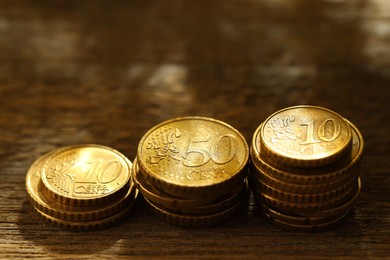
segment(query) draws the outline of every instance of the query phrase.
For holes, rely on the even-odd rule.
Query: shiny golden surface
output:
[[[263,212],[264,213],[270,217],[277,220],[290,224],[294,225],[307,226],[312,226],[325,224],[333,221],[340,218],[340,217],[349,212],[344,212],[340,215],[331,216],[325,217],[310,217],[300,216],[295,214],[280,212],[271,208],[260,202],[258,204]]]
[[[262,170],[253,165],[251,168],[252,169],[251,174],[253,180],[263,182],[282,191],[287,192],[291,192],[299,194],[309,194],[326,192],[330,192],[334,190],[339,189],[349,184],[351,181],[356,180],[358,171],[354,171],[349,173],[344,177],[331,182],[326,183],[300,184],[286,182],[272,177],[269,173],[264,170]]]
[[[351,210],[359,196],[361,191],[361,182],[359,177],[354,188],[349,190],[341,196],[335,199],[320,203],[289,203],[276,199],[273,197],[265,194],[259,193],[255,193],[254,195],[258,200],[267,205],[274,208],[283,211],[287,211],[299,215],[309,217],[330,217]]]
[[[249,156],[248,146],[243,136],[235,129],[223,122],[214,119],[201,117],[184,117],[170,120],[159,124],[147,132],[141,140],[138,147],[137,157],[134,161],[133,175],[137,186],[143,195],[150,210],[161,219],[171,224],[184,227],[196,228],[215,225],[221,223],[237,213],[245,200],[248,189],[244,181],[247,173],[247,163]]]
[[[297,224],[291,223],[291,218],[286,221],[285,221],[280,218],[273,216],[267,212],[264,212],[265,217],[272,223],[276,226],[277,226],[285,230],[295,231],[300,232],[313,232],[324,231],[334,227],[342,222],[348,216],[350,212],[348,211],[347,211],[338,216],[327,219],[321,219],[325,222],[321,223],[311,224]]]
[[[216,196],[219,194],[212,194],[207,198],[200,197],[202,198],[187,199],[171,195],[163,191],[148,183],[144,178],[142,174],[139,170],[138,162],[136,157],[133,162],[133,178],[136,186],[140,191],[143,195],[145,197],[149,200],[157,204],[163,205],[168,208],[187,207],[197,207],[206,205],[214,201]]]
[[[341,196],[343,196],[348,192],[355,186],[357,182],[357,178],[353,179],[344,185],[334,189],[325,192],[317,191],[312,191],[312,193],[308,193],[286,192],[284,189],[283,183],[274,183],[270,184],[262,181],[260,178],[253,177],[249,180],[251,180],[253,188],[267,195],[279,200],[290,203],[321,203],[336,199]],[[302,186],[301,189],[305,189]]]
[[[224,211],[232,207],[248,195],[249,189],[245,181],[241,185],[234,189],[231,193],[225,194],[219,197],[210,203],[198,206],[193,206],[189,207],[189,206],[166,204],[161,204],[155,201],[150,201],[159,208],[164,209],[172,213],[177,214],[195,215],[200,216],[208,215],[213,214]]]
[[[336,162],[330,165],[313,169],[288,167],[281,165],[277,165],[277,167],[272,166],[271,163],[267,162],[267,157],[260,157],[261,149],[254,140],[252,143],[251,152],[252,165],[256,172],[256,168],[266,173],[269,178],[273,178],[281,181],[287,183],[287,185],[294,186],[295,183],[303,187],[299,190],[303,190],[310,187],[310,185],[322,185],[317,187],[319,191],[324,190],[320,187],[327,187],[338,186],[343,183],[358,175],[359,171],[360,161],[363,153],[364,145],[363,137],[357,127],[347,120],[345,121],[350,125],[352,132],[352,149],[350,153]]]
[[[136,190],[131,193],[131,199],[127,206],[114,214],[101,219],[89,221],[72,221],[60,219],[52,216],[46,213],[35,207],[34,206],[34,210],[41,216],[41,218],[45,221],[53,225],[63,228],[80,231],[85,230],[93,230],[105,228],[109,226],[113,225],[125,218],[135,203],[138,195],[138,191]]]
[[[65,204],[80,206],[90,206],[105,203],[113,200],[126,194],[131,174],[131,162],[119,152],[111,148],[99,145],[87,144],[67,147],[54,152],[45,162],[41,175],[43,187],[48,196]]]
[[[297,106],[284,109],[275,113],[259,126],[253,136],[250,152],[251,158],[249,181],[257,204],[263,211],[265,216],[274,224],[285,229],[299,231],[320,231],[328,229],[341,222],[352,209],[361,191],[361,182],[359,176],[361,159],[364,146],[363,138],[359,130],[350,122],[332,111],[324,108],[311,106]]]
[[[41,175],[42,168],[46,161],[55,151],[53,151],[37,159],[30,168],[26,176],[26,188],[31,201],[34,207],[40,211],[55,218],[67,221],[91,221],[101,219],[110,216],[126,207],[130,203],[133,196],[134,186],[132,183],[126,195],[111,203],[100,206],[88,207],[75,207],[60,203],[50,197],[46,196],[42,188]]]
[[[325,108],[313,106],[296,106],[280,110],[270,116],[254,134],[254,138],[257,146],[261,145],[261,153],[271,158],[277,163],[283,164],[289,166],[311,167],[329,164],[337,160],[346,154],[351,148],[351,131],[347,122],[339,115],[332,111]]]
[[[251,168],[251,176],[254,181],[259,181],[263,182],[284,192],[290,193],[303,194],[316,194],[321,193],[330,192],[341,189],[352,182],[358,177],[358,172],[354,167],[353,171],[347,172],[346,176],[341,176],[343,177],[334,181],[326,182],[322,183],[322,182],[310,184],[289,183],[279,179],[273,177],[266,171],[262,169],[257,168],[253,165]]]
[[[249,156],[248,146],[243,136],[236,130],[228,124],[214,119],[202,117],[182,117],[163,122],[151,129],[144,135],[139,144],[137,155],[140,170],[148,181],[171,194],[186,197],[196,197],[211,192],[219,193],[232,187],[245,178],[247,161]]]
[[[88,144],[84,145],[72,146],[56,149],[38,158],[30,167],[26,176],[26,188],[33,207],[45,221],[63,227],[76,230],[81,230],[102,228],[115,223],[125,217],[134,203],[138,193],[131,178],[131,162],[118,152],[110,148],[104,146]],[[86,187],[81,196],[77,197],[80,187]],[[57,194],[52,190],[53,186],[64,194]],[[105,190],[99,189],[99,185],[105,186]],[[110,186],[113,181],[117,184]],[[114,170],[112,165],[118,166]],[[66,178],[70,179],[66,182]]]
[[[157,206],[147,199],[145,198],[146,204],[153,213],[161,219],[168,223],[172,225],[178,226],[186,228],[199,228],[210,227],[216,225],[221,224],[228,220],[240,212],[244,205],[246,200],[246,196],[243,196],[240,200],[231,207],[222,211],[216,213],[204,215],[178,214],[167,210]]]

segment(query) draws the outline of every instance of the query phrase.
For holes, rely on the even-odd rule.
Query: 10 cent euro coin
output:
[[[94,144],[63,147],[52,151],[38,158],[29,169],[26,176],[26,188],[34,208],[44,220],[56,225],[72,229],[80,230],[101,228],[117,222],[126,216],[133,205],[138,193],[134,186],[131,175],[132,163],[123,155],[117,151],[108,147]]]

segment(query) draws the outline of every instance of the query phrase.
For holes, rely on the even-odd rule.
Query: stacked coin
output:
[[[251,165],[250,184],[257,204],[272,223],[283,228],[300,231],[316,231],[328,229],[343,220],[352,209],[361,189],[359,174],[359,164],[363,150],[363,138],[358,129],[351,123],[333,111],[321,107],[311,106],[295,106],[278,111],[265,120],[254,133],[251,148]]]
[[[135,202],[138,192],[134,187],[131,176],[132,164],[127,158],[117,151],[104,146],[89,144],[60,148],[43,155],[34,162],[28,171],[26,178],[26,188],[34,209],[48,222],[58,226],[76,230],[98,229],[116,223],[125,217]]]
[[[230,218],[242,209],[249,189],[246,184],[247,166],[249,155],[249,148],[243,136],[231,126],[215,119],[200,117],[182,117],[163,122],[151,129],[144,135],[139,144],[136,158],[134,162],[133,176],[137,187],[143,195],[146,203],[151,211],[162,219],[171,224],[184,227],[195,228],[210,226],[218,224]]]

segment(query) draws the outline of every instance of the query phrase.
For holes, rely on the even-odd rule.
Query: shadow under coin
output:
[[[26,199],[22,205],[18,221],[19,230],[24,239],[33,243],[37,246],[41,248],[43,253],[52,252],[71,254],[91,254],[101,252],[111,248],[121,237],[117,235],[122,233],[120,231],[121,227],[119,223],[109,227],[100,230],[86,231],[74,231],[68,230],[48,224],[40,218],[38,214],[34,211],[30,202]],[[122,221],[126,221],[132,214],[135,208],[132,208],[128,216]],[[38,248],[34,248],[34,253],[40,253]]]

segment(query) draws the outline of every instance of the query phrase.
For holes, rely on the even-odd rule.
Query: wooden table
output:
[[[297,258],[332,257],[361,258],[390,257],[389,125],[390,79],[390,2],[386,0],[357,1],[265,0],[204,1],[200,0],[132,1],[2,1],[0,6],[0,258],[58,257],[65,258],[115,258],[123,256],[193,258],[225,258],[286,257]],[[365,151],[361,169],[363,188],[353,216],[337,228],[321,233],[295,233],[285,231],[271,225],[255,210],[251,198],[248,212],[222,225],[205,229],[184,229],[168,225],[149,213],[142,203],[138,203],[126,220],[113,227],[93,232],[70,232],[43,223],[33,211],[25,191],[25,175],[32,162],[41,155],[55,148],[79,143],[99,143],[119,150],[131,159],[135,157],[138,141],[149,128],[164,120],[183,115],[197,115],[213,117],[227,122],[242,132],[249,143],[258,125],[273,112],[285,107],[300,104],[313,104],[327,107],[343,115],[358,126],[365,138]]]

